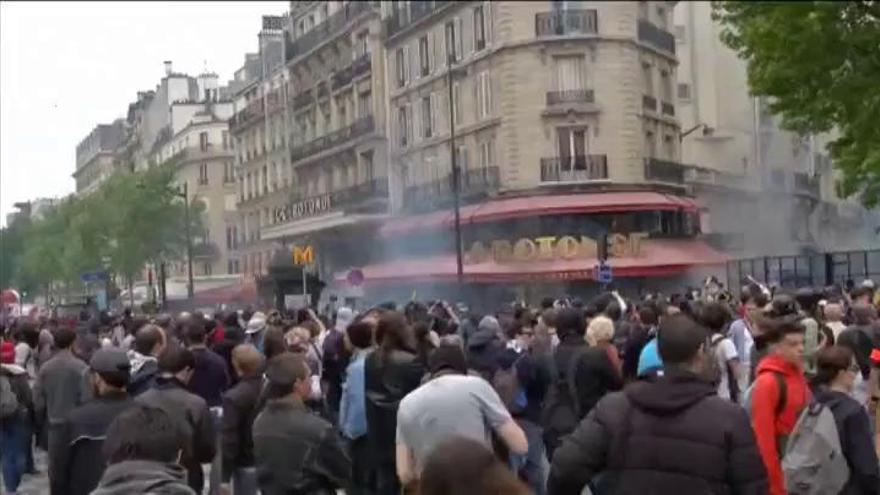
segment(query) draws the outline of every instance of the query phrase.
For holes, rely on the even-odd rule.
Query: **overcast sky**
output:
[[[98,123],[107,123],[126,114],[129,103],[135,100],[137,91],[154,89],[164,74],[163,60],[172,60],[175,71],[198,75],[205,67],[219,74],[223,85],[243,63],[245,52],[256,50],[262,15],[282,15],[289,6],[289,2],[0,2],[0,223],[5,223],[6,214],[14,210],[13,203],[36,198],[61,196],[74,191],[75,147]]]

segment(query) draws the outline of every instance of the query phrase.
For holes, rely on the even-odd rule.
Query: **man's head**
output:
[[[659,325],[657,341],[658,352],[665,367],[683,369],[697,373],[705,372],[707,335],[706,331],[691,318],[683,314],[675,314],[663,318]]]
[[[710,302],[703,304],[699,311],[699,322],[713,333],[719,333],[723,331],[725,326],[731,321],[732,317],[727,307],[723,304],[716,302]]]
[[[271,399],[279,399],[291,397],[301,402],[310,396],[311,390],[310,370],[302,354],[286,352],[276,356],[268,362],[265,374],[268,381],[267,390],[267,396]]]
[[[871,325],[877,318],[877,312],[873,306],[865,304],[857,304],[852,307],[853,322],[859,326],[864,326]]]
[[[429,370],[432,375],[443,373],[467,374],[467,360],[463,350],[460,346],[445,344],[437,347],[428,359]]]
[[[867,286],[861,285],[856,287],[851,291],[850,295],[853,305],[870,305],[873,294],[873,289]]]
[[[90,375],[90,383],[95,396],[103,396],[109,393],[124,391],[130,380],[130,363],[125,352],[119,349],[110,348],[96,350],[89,361]]]
[[[157,357],[161,355],[166,346],[165,332],[159,326],[150,324],[141,328],[135,333],[135,337],[132,346],[135,351],[143,355]]]
[[[57,349],[62,350],[70,349],[77,336],[75,330],[62,326],[53,331],[54,343]]]
[[[826,321],[831,322],[842,322],[844,314],[842,303],[836,302],[830,302],[825,305],[823,311]]]
[[[183,439],[171,418],[161,409],[146,405],[136,404],[119,415],[109,426],[103,448],[104,457],[112,464],[130,460],[143,460],[164,463],[177,463],[184,447]]]
[[[176,377],[182,383],[187,384],[191,378],[195,365],[195,357],[191,351],[182,347],[167,348],[158,359],[158,366],[159,370],[163,375]]]
[[[372,346],[373,340],[373,326],[368,322],[360,321],[356,321],[348,325],[345,331],[346,333],[345,343],[352,349],[367,349]]]
[[[779,317],[766,319],[761,325],[763,339],[769,346],[770,352],[778,355],[793,365],[801,365],[803,361],[805,336],[803,327],[800,322],[800,317],[796,314],[789,314]]]
[[[572,334],[582,335],[586,328],[585,320],[582,311],[572,308],[564,308],[559,310],[556,317],[556,327],[557,335],[561,338],[567,335]]]
[[[658,312],[655,304],[648,303],[644,303],[639,307],[638,312],[639,320],[643,325],[648,326],[656,326],[658,322]]]
[[[200,346],[204,345],[206,341],[207,333],[204,323],[198,320],[194,320],[189,323],[183,328],[185,341],[190,346]]]
[[[525,325],[522,320],[515,320],[507,325],[506,334],[508,340],[516,342],[520,349],[529,349],[532,345],[534,337],[534,327]]]
[[[263,370],[265,359],[256,347],[250,344],[241,344],[232,349],[231,359],[234,370],[239,377],[249,377],[258,375]]]

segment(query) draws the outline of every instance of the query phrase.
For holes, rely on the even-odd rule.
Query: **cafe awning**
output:
[[[641,255],[631,257],[615,257],[608,260],[613,269],[615,277],[644,277],[677,275],[695,266],[722,265],[728,261],[728,257],[702,241],[693,239],[685,240],[650,239],[642,241]],[[499,263],[493,260],[475,264],[464,264],[464,277],[466,281],[479,283],[500,282],[519,282],[535,280],[593,280],[592,270],[597,261],[584,259],[566,260],[557,259],[526,262]],[[455,281],[457,274],[455,254],[445,254],[428,258],[390,261],[361,267],[366,285],[388,283],[405,282]],[[344,283],[347,271],[336,274],[334,279]]]
[[[462,207],[460,213],[462,225],[544,215],[567,214],[604,213],[646,211],[672,211],[681,210],[698,211],[698,206],[693,199],[674,195],[647,191],[643,192],[616,192],[529,196],[494,200]],[[455,213],[451,210],[443,210],[426,214],[400,217],[388,220],[379,230],[381,236],[387,237],[421,231],[452,227]]]

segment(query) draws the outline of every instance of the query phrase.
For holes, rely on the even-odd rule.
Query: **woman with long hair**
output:
[[[460,437],[454,437],[438,445],[426,459],[419,483],[418,495],[527,495],[532,492],[506,465],[502,464],[492,452],[476,441]]]

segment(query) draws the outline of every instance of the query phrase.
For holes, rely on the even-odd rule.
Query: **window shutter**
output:
[[[431,123],[432,133],[435,137],[439,134],[438,130],[438,126],[440,121],[438,110],[438,95],[436,92],[432,92],[430,97],[431,117]]]
[[[465,34],[463,18],[459,17],[455,17],[456,44],[457,60],[461,60],[465,57],[464,44],[464,40]]]
[[[411,74],[410,70],[411,66],[410,51],[409,46],[403,46],[403,65],[402,63],[403,70],[403,85],[406,86],[411,79]]]
[[[485,110],[484,115],[487,116],[491,115],[492,111],[492,94],[491,81],[489,72],[483,72],[484,96],[484,100]]]
[[[438,36],[436,29],[430,33],[430,41],[432,49],[432,73],[438,72],[440,68],[445,66],[445,50],[442,36]]]

